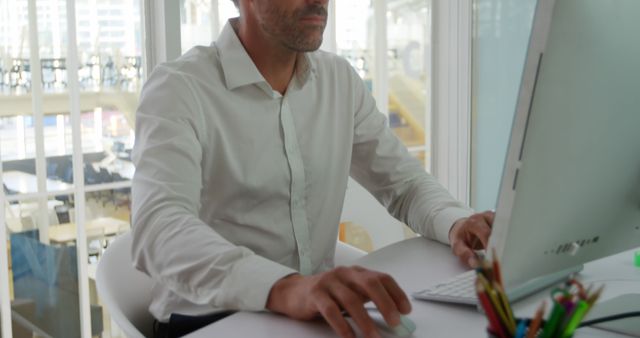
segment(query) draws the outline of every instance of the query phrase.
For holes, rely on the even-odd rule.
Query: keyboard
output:
[[[477,306],[477,298],[475,289],[476,271],[473,269],[424,290],[412,294],[414,298],[424,300],[463,304]]]

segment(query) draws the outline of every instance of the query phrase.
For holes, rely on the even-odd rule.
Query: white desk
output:
[[[21,193],[32,193],[37,192],[37,177],[32,174],[20,171],[8,171],[2,173],[4,184],[11,190]],[[60,191],[72,189],[73,186],[64,182],[56,180],[46,179],[46,187],[47,191]]]
[[[92,237],[92,232],[97,237],[103,237],[114,236],[130,228],[129,222],[110,217],[100,217],[87,222],[86,229],[87,237]],[[55,225],[49,227],[49,238],[52,243],[64,244],[75,241],[77,238],[77,227],[75,223],[67,223],[63,224]]]
[[[366,256],[359,260],[360,265],[391,274],[407,293],[420,290],[431,284],[444,280],[464,271],[464,269],[450,253],[449,247],[421,238],[415,238],[391,245]],[[320,322],[300,322],[270,313],[259,313],[239,312],[186,336],[190,338],[206,338],[214,336],[227,337],[303,337],[307,338],[324,337],[335,337],[328,325]],[[413,337],[485,337],[484,330],[486,323],[484,316],[471,307],[420,301],[412,299],[413,312],[408,316],[418,325]],[[604,280],[601,276],[607,276],[607,280],[619,280],[608,283],[601,300],[605,300],[626,292],[640,293],[640,269],[633,267],[632,256],[628,251],[625,255],[619,255],[611,257],[605,261],[599,261],[585,265],[583,276],[584,282]],[[541,300],[549,297],[549,292],[545,291],[522,301],[515,306],[516,315],[532,316]],[[576,330],[576,338],[593,337],[626,337],[622,335],[590,328]],[[382,332],[384,338],[393,336]]]

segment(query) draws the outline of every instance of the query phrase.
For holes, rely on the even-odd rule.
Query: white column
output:
[[[39,209],[37,221],[40,235],[40,241],[44,243],[49,243],[48,226],[47,198],[45,192],[47,191],[46,182],[46,167],[44,145],[43,109],[42,104],[43,97],[41,64],[38,49],[39,43],[38,34],[37,13],[36,0],[28,0],[29,18],[29,35],[30,53],[31,75],[32,108],[34,121],[34,131],[36,155],[35,160],[35,165],[37,180],[37,192],[42,195],[38,198]]]
[[[321,49],[332,53],[336,53],[337,51],[336,22],[336,0],[330,0],[328,8],[328,20],[323,37]]]
[[[213,41],[217,40],[220,30],[219,4],[219,0],[210,0],[211,4],[210,12],[211,32],[211,37],[212,41]],[[230,1],[228,0],[222,0],[225,1]]]
[[[432,63],[433,55],[432,40],[433,10],[433,2],[429,1],[427,8],[427,14],[428,21],[423,25],[424,29],[424,57],[425,81],[424,83],[427,97],[425,97],[425,102],[431,102],[433,97],[432,85],[433,71]],[[425,104],[425,120],[425,130],[427,131],[424,136],[425,151],[427,156],[425,163],[425,170],[432,173],[434,167],[432,141],[433,128],[432,119],[432,104]]]
[[[388,82],[387,27],[387,0],[373,0],[374,14],[374,54],[373,87],[373,95],[376,101],[379,110],[386,115],[388,115]]]
[[[143,0],[144,9],[144,13],[143,17],[144,21],[145,51],[145,76],[148,76],[155,66],[168,60],[173,60],[181,55],[180,24],[180,2],[175,0]]]
[[[0,191],[0,316],[1,330],[0,335],[3,337],[12,337],[12,326],[11,315],[9,281],[8,253],[7,240],[7,230],[5,224],[5,198],[4,189]],[[2,165],[2,161],[0,161],[0,181],[3,181],[2,174],[3,170]],[[0,149],[0,154],[1,156],[2,149]]]
[[[433,153],[433,173],[443,185],[449,189],[453,196],[465,203],[469,202],[470,125],[471,101],[471,66],[472,0],[433,0],[433,83],[432,118],[434,127],[432,131]]]
[[[74,182],[75,222],[77,226],[77,238],[76,242],[78,274],[80,325],[81,337],[86,338],[91,338],[91,320],[89,288],[87,242],[85,224],[85,200],[82,143],[79,97],[80,99],[78,75],[77,71],[68,72],[68,82],[70,105],[70,114],[73,142],[73,154],[72,158]],[[78,58],[76,28],[75,0],[67,0],[67,30],[68,34],[67,55],[67,68],[73,70],[78,69]]]

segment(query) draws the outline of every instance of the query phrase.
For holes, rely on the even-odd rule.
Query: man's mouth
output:
[[[301,17],[300,21],[301,21],[318,24],[325,24],[326,22],[326,18],[325,16],[317,15],[309,15]]]

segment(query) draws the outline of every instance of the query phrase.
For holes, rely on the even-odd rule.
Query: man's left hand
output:
[[[487,247],[492,225],[494,220],[495,213],[492,211],[487,211],[475,214],[467,218],[460,219],[454,224],[449,233],[449,239],[453,252],[460,260],[464,264],[474,268],[478,266],[479,261],[474,250],[484,249]]]

